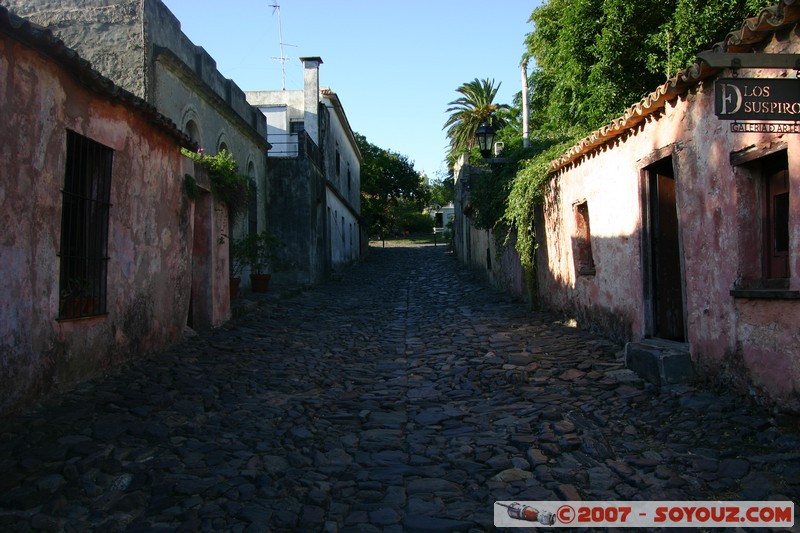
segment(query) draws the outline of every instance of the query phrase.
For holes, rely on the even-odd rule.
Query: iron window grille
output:
[[[108,247],[110,193],[113,150],[68,129],[64,188],[62,192],[62,208],[59,293],[59,319],[73,319],[106,314]]]

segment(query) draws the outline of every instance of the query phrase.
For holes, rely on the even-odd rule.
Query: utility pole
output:
[[[529,120],[528,99],[528,95],[527,58],[523,58],[521,65],[522,97],[523,132],[523,147],[527,149],[530,145],[529,132]]]

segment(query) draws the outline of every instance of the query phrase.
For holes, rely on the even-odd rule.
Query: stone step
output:
[[[682,384],[688,383],[695,376],[688,344],[658,339],[646,339],[639,342],[628,342],[625,347],[625,362],[627,368],[634,371],[642,378],[652,383],[660,386]]]

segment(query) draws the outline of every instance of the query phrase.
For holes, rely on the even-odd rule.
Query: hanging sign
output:
[[[775,78],[766,79],[762,78],[747,79],[738,78],[726,78],[715,81],[715,113],[721,120],[800,121],[800,79]]]

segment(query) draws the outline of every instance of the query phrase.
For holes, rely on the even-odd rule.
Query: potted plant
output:
[[[271,278],[269,271],[271,262],[275,259],[278,249],[284,245],[280,240],[267,231],[264,231],[258,234],[251,234],[237,241],[233,246],[243,258],[244,263],[250,268],[250,275],[253,292],[267,292]]]
[[[64,289],[60,291],[59,314],[60,318],[76,318],[90,316],[95,313],[96,301],[93,284],[89,279],[81,277],[73,277],[68,280]]]

